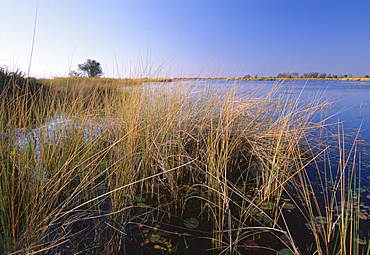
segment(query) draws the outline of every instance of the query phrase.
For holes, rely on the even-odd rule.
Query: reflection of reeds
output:
[[[169,85],[139,86],[138,81],[72,78],[44,80],[45,94],[30,102],[27,108],[22,107],[21,96],[1,101],[2,127],[0,138],[1,186],[0,232],[2,237],[0,247],[10,252],[25,253],[76,251],[86,250],[95,253],[123,253],[152,242],[168,251],[176,251],[159,233],[174,233],[184,239],[189,235],[186,229],[179,233],[184,219],[191,217],[204,223],[199,228],[215,253],[237,253],[255,243],[247,240],[265,236],[280,243],[277,247],[257,247],[268,252],[287,246],[296,253],[300,253],[283,219],[281,197],[288,191],[287,186],[304,184],[303,194],[310,202],[311,187],[304,170],[306,165],[316,159],[305,140],[307,134],[319,126],[310,123],[312,115],[324,106],[317,101],[303,105],[296,100],[275,99],[273,91],[262,98],[247,95],[242,99],[232,92],[194,90],[183,85],[169,87]],[[165,221],[169,226],[162,232],[157,228]],[[321,242],[317,236],[317,250],[322,250]],[[150,232],[140,232],[143,226],[150,228]],[[139,244],[140,237],[149,239]],[[30,118],[31,113],[38,118]],[[307,210],[314,210],[312,205]]]

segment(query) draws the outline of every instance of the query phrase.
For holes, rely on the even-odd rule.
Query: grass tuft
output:
[[[145,83],[141,80],[122,80],[83,78],[58,78],[35,83],[19,78],[21,83],[3,70],[7,78],[2,80],[1,105],[0,160],[1,164],[0,177],[0,249],[5,253],[24,254],[78,252],[110,254],[130,254],[159,250],[165,253],[196,252],[195,248],[214,254],[242,254],[248,251],[263,251],[267,254],[273,254],[282,249],[288,249],[295,254],[348,254],[360,254],[361,244],[354,242],[360,237],[359,224],[350,220],[359,217],[359,209],[350,205],[359,202],[358,187],[359,176],[355,174],[355,164],[349,165],[349,158],[357,159],[354,146],[348,155],[342,154],[336,175],[325,176],[322,159],[329,161],[328,146],[318,150],[309,139],[313,131],[325,129],[325,124],[312,122],[313,115],[327,105],[317,100],[303,104],[297,99],[276,97],[276,87],[269,93],[258,96],[255,90],[240,97],[236,89],[222,90],[183,84],[161,83]],[[310,252],[297,243],[286,212],[295,207],[303,215],[302,219],[314,231]],[[322,199],[317,196],[317,190],[307,167],[316,164],[324,194]],[[335,216],[331,210],[340,205],[339,216]],[[301,198],[306,204],[299,204],[296,198]],[[23,92],[15,93],[19,86]]]

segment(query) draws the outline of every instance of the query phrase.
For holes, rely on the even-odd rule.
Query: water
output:
[[[325,119],[325,123],[341,123],[340,126],[343,127],[343,131],[348,140],[347,146],[350,147],[354,144],[350,142],[357,141],[358,151],[361,156],[362,165],[361,163],[362,174],[364,181],[370,180],[370,97],[370,82],[365,82],[328,81],[289,81],[281,84],[276,96],[288,95],[291,100],[299,97],[299,101],[306,102],[313,100],[318,100],[332,102],[331,106],[323,112],[317,112],[314,118],[315,122]],[[253,82],[244,85],[256,87],[262,86],[266,89],[271,89],[274,83],[272,82]],[[333,129],[338,129],[337,125],[333,125]]]
[[[325,119],[325,123],[336,123],[340,122],[346,134],[347,139],[352,140],[357,139],[358,150],[361,157],[361,181],[365,194],[361,196],[361,200],[366,204],[370,204],[370,199],[366,198],[370,190],[370,100],[368,97],[370,94],[370,82],[364,82],[322,81],[288,81],[280,83],[275,94],[275,98],[287,98],[290,100],[298,100],[303,103],[315,100],[328,101],[333,102],[332,106],[323,112],[321,111],[314,116],[314,121],[321,121]],[[214,81],[205,80],[201,81],[181,81],[179,86],[190,86],[193,88],[192,95],[200,95],[205,92],[214,95],[211,91],[217,92],[216,96],[234,89],[237,97],[243,98],[252,92],[257,97],[264,97],[272,88],[276,87],[276,82],[272,81],[226,81],[216,80]],[[55,119],[34,131],[34,135],[37,139],[39,133],[39,129],[44,128],[46,133],[52,133],[61,128],[68,128],[67,119],[57,116]],[[303,236],[303,232],[296,223],[297,229],[291,229],[297,242],[299,239],[306,240],[308,236]],[[94,134],[98,135],[102,131],[98,128],[105,125],[104,119],[101,123],[89,123],[89,125],[94,125]],[[164,89],[156,84],[151,83],[146,85],[154,94],[158,88]],[[179,81],[171,83],[167,83],[163,86],[178,86]],[[367,225],[369,221],[368,219],[363,231],[366,232]],[[298,210],[289,215],[293,218],[295,212],[299,214]],[[349,148],[353,143],[349,142],[348,144]],[[51,134],[50,139],[54,138]],[[363,236],[367,236],[365,232]]]
[[[367,220],[361,220],[360,229],[361,235],[365,238],[369,236],[370,222],[370,210],[367,209],[370,204],[370,93],[370,82],[336,81],[286,81],[278,83],[274,81],[225,81],[221,80],[207,81],[191,81],[181,82],[181,86],[191,86],[196,92],[201,93],[207,91],[217,92],[215,95],[226,93],[231,90],[236,91],[236,95],[241,98],[248,96],[252,93],[257,97],[263,97],[275,87],[277,90],[273,97],[281,99],[297,100],[303,104],[308,103],[315,100],[321,102],[331,102],[330,106],[323,111],[319,111],[312,117],[315,122],[323,121],[327,126],[327,132],[338,133],[338,128],[345,138],[346,143],[340,145],[346,149],[347,156],[352,157],[356,155],[356,164],[355,169],[357,176],[361,176],[355,181],[361,188],[354,188],[360,190],[361,206],[361,212]],[[326,142],[330,144],[333,149],[330,151],[331,169],[335,172],[339,169],[340,159],[338,147],[338,136],[327,138]],[[317,178],[317,170],[308,168],[309,172],[311,169],[312,180],[319,186],[319,182]],[[321,162],[318,166],[323,169],[330,169]],[[347,175],[351,174],[352,170],[349,165]],[[298,228],[296,232],[297,237],[302,231]],[[171,85],[175,86],[179,83],[172,83]],[[319,194],[318,199],[323,199]],[[306,237],[302,237],[304,241]],[[331,126],[328,124],[335,124]]]
[[[327,116],[334,115],[331,121],[343,121],[346,128],[359,128],[363,129],[362,135],[370,139],[370,82],[324,81],[286,81],[278,83],[279,88],[275,96],[278,97],[288,97],[292,100],[296,98],[303,102],[306,101],[319,99],[325,101],[334,102],[333,107],[327,112]],[[252,91],[258,96],[262,96],[276,86],[277,82],[273,81],[231,81],[215,80],[211,81],[205,80],[198,81],[174,82],[168,86],[181,84],[181,86],[191,86],[195,88],[199,91],[204,91],[209,90],[226,92],[230,89],[236,90],[238,96],[242,97],[247,93]],[[323,117],[318,115],[317,120]]]
[[[277,83],[276,81],[238,81],[210,80],[191,81],[172,82],[167,86],[189,86],[193,87],[195,92],[201,93],[207,91],[211,91],[219,93],[226,93],[231,90],[235,90],[238,97],[242,98],[251,93],[254,93],[256,97],[263,97],[274,88],[278,88],[273,97],[291,100],[298,100],[303,103],[307,103],[314,100],[319,100],[322,102],[331,102],[330,106],[323,111],[317,112],[313,120],[317,122],[325,120],[325,123],[340,124],[349,140],[357,140],[357,144],[361,151],[363,176],[364,180],[370,181],[370,86],[370,82],[364,81],[286,81]],[[151,83],[151,89],[159,84]],[[332,128],[337,129],[337,125]]]

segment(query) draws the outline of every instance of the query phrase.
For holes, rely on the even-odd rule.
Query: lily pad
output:
[[[265,202],[261,204],[261,209],[266,210],[271,210],[275,208],[276,204],[271,202]]]
[[[316,216],[318,217],[315,217],[315,221],[316,221],[321,224],[328,224],[329,221],[328,221],[327,217],[320,216]]]
[[[266,224],[270,224],[272,221],[269,216],[262,214],[258,214],[260,215],[257,215],[254,219],[259,222],[268,225]]]
[[[249,212],[248,209],[244,209],[246,210],[243,212],[248,213],[251,215],[255,216],[261,213],[260,212],[260,211],[254,208],[253,209],[249,209]]]
[[[362,193],[367,191],[364,187],[360,187],[354,190],[357,192],[358,192]]]
[[[199,221],[195,218],[188,218],[184,220],[184,226],[191,229],[197,228],[199,225]]]
[[[138,203],[137,202],[137,206],[142,207],[148,207],[150,206],[144,203],[140,203],[142,202]]]
[[[294,255],[294,254],[290,249],[286,248],[279,250],[279,255]]]
[[[146,198],[142,197],[135,197],[135,202],[139,203],[143,203],[146,202]]]
[[[153,243],[158,242],[161,238],[161,236],[156,234],[152,234],[150,237],[150,241]]]
[[[324,227],[325,226],[319,223],[313,222],[308,222],[310,223],[305,223],[306,228],[311,231],[313,232],[320,233],[321,233]]]
[[[272,221],[268,216],[264,216],[263,219],[263,223],[266,224],[271,224],[272,222]]]
[[[283,207],[285,208],[283,209],[292,210],[296,208],[297,207],[290,203],[285,203]]]

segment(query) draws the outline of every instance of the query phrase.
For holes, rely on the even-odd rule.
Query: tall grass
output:
[[[316,160],[323,152],[314,152],[307,141],[307,134],[320,127],[321,123],[312,123],[312,116],[324,106],[318,100],[303,105],[296,99],[277,98],[273,91],[258,97],[253,91],[240,98],[236,90],[216,91],[185,85],[170,86],[169,84],[140,85],[139,81],[71,78],[46,80],[39,90],[44,92],[35,100],[29,100],[28,92],[10,97],[8,93],[2,92],[1,109],[2,127],[0,135],[1,157],[0,247],[7,253],[20,254],[83,252],[110,254],[138,254],[156,250],[166,253],[193,251],[202,243],[204,251],[211,253],[239,254],[256,248],[272,254],[285,247],[297,254],[306,252],[295,244],[285,213],[283,198],[297,193],[307,201],[308,206],[302,211],[314,228],[312,221],[316,215],[315,203],[311,205],[313,189],[305,167]],[[339,235],[342,239],[333,246],[329,240],[336,239],[329,224],[326,232],[315,233],[315,251],[322,254],[349,249],[345,246],[351,235]],[[349,224],[349,218],[341,217],[341,230],[356,234],[357,227]],[[348,191],[348,182],[340,179],[335,189]],[[340,199],[355,199],[345,193]],[[14,82],[8,81],[5,87],[12,88]],[[301,187],[294,193],[294,187]]]
[[[320,158],[316,160],[312,167],[311,171],[303,171],[299,174],[298,183],[296,183],[297,192],[302,201],[304,201],[305,208],[302,208],[302,213],[306,219],[306,225],[312,232],[318,254],[369,254],[368,245],[368,233],[363,233],[360,229],[360,222],[366,214],[362,214],[360,206],[361,202],[361,174],[362,167],[360,153],[357,148],[357,142],[359,133],[351,140],[345,137],[345,133],[342,126],[339,122],[337,132],[331,133],[332,127],[328,129],[326,137],[320,137],[320,140],[327,139],[326,148],[322,150]]]

